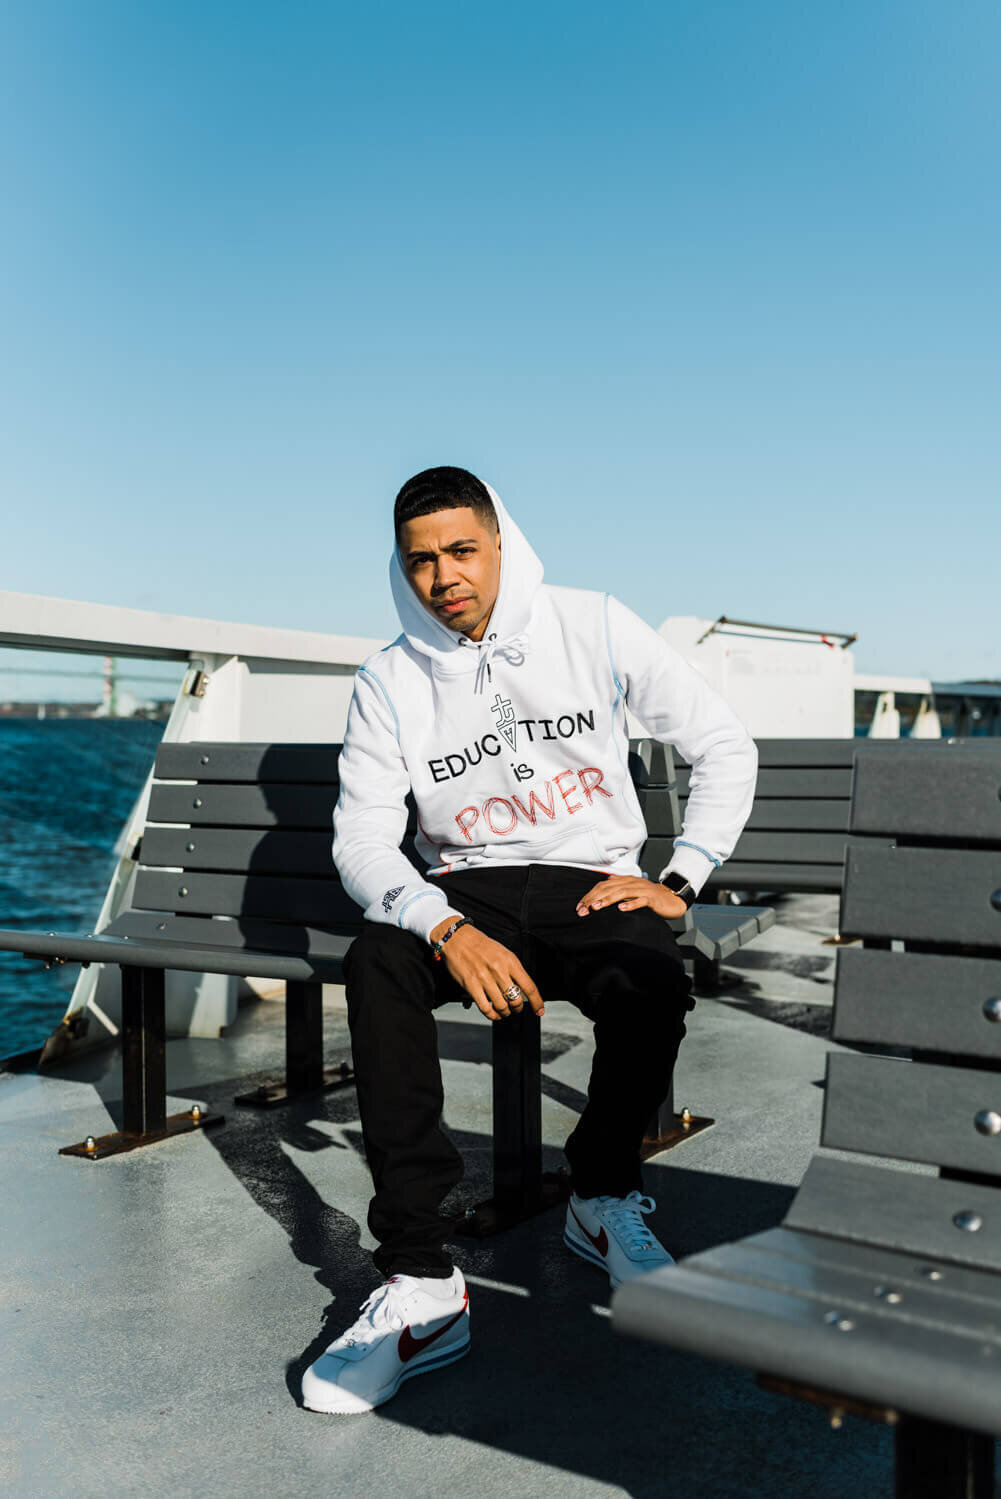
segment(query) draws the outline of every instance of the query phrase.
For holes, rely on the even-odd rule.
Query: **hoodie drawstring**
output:
[[[484,679],[488,682],[492,681],[491,663],[497,649],[497,636],[495,632],[487,636],[486,647],[480,646],[477,670],[474,686],[474,692],[483,692]]]
[[[523,633],[514,636],[500,644],[496,633],[491,633],[478,647],[478,661],[474,684],[474,692],[482,693],[485,683],[492,682],[492,661],[496,655],[513,665],[520,665],[524,663],[528,637]],[[476,642],[470,641],[464,636],[461,643],[476,647]]]

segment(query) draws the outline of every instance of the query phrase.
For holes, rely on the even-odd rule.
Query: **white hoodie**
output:
[[[542,564],[492,489],[502,545],[498,596],[482,643],[450,631],[417,600],[395,547],[389,575],[404,634],[358,668],[339,765],[340,795],[334,814],[333,856],[345,889],[369,920],[393,923],[427,940],[432,929],[455,911],[433,877],[450,870],[546,862],[636,876],[646,829],[628,767],[627,704],[657,740],[675,745],[692,768],[684,828],[664,873],[678,871],[699,891],[712,870],[730,856],[750,812],[756,783],[757,749],[742,723],[696,668],[634,613],[608,594],[543,584]],[[408,820],[405,799],[412,789],[418,813],[417,853],[430,867],[425,878],[400,848]]]

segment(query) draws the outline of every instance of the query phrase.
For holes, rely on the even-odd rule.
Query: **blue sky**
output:
[[[675,613],[858,632],[857,669],[947,677],[1001,677],[997,608],[1001,216],[997,71],[1001,15],[994,3],[759,3],[346,5],[165,0],[25,0],[0,8],[0,473],[3,518],[0,587],[182,613],[388,638],[397,628],[386,579],[392,497],[408,474],[435,462],[464,464],[494,484],[541,553],[550,581],[610,589],[654,624]]]

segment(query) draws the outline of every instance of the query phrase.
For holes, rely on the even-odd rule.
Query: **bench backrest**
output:
[[[156,759],[147,820],[140,847],[129,930],[155,936],[163,913],[205,923],[221,917],[239,920],[251,947],[255,935],[274,944],[282,935],[275,927],[332,929],[342,934],[359,931],[363,914],[343,890],[331,858],[332,816],[339,792],[337,773],[340,744],[272,744],[195,742],[161,744]],[[654,741],[635,741],[631,747],[630,768],[644,807],[651,835],[644,851],[644,867],[655,875],[668,861],[680,821],[671,756]],[[404,850],[420,864],[412,844],[416,825],[412,802]],[[163,934],[180,935],[176,921],[164,926]],[[190,922],[183,928],[187,940],[194,939]],[[289,945],[301,948],[301,938],[289,936]],[[253,927],[266,922],[268,933]]]
[[[786,1221],[791,1226],[1001,1270],[1001,741],[927,744],[917,756],[906,747],[858,758],[855,768],[848,853],[840,912],[842,934],[863,938],[863,946],[839,949],[836,970],[833,1036],[837,1042],[865,1047],[869,1053],[833,1052],[828,1056],[822,1146],[938,1168],[937,1177],[817,1157]]]
[[[849,825],[852,767],[860,754],[884,756],[901,750],[922,755],[947,741],[919,739],[763,739],[756,740],[759,758],[758,778],[751,814],[730,859],[705,882],[707,895],[721,889],[808,893],[817,892],[840,893],[847,849],[856,839]],[[682,815],[687,806],[691,770],[676,754],[678,794]],[[947,740],[951,744],[984,744],[983,739]]]
[[[181,915],[244,917],[312,925],[360,921],[360,912],[344,893],[331,860],[331,820],[338,793],[336,744],[162,744],[156,758],[146,829],[143,834],[133,900],[134,908],[171,911]]]

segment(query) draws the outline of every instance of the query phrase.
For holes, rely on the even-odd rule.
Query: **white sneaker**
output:
[[[355,1323],[337,1338],[305,1372],[302,1382],[303,1404],[309,1409],[331,1414],[367,1412],[392,1397],[406,1378],[453,1362],[464,1355],[470,1347],[468,1296],[462,1272],[456,1267],[450,1280],[397,1275],[382,1283],[367,1298]],[[442,1288],[437,1294],[427,1289],[429,1285]]]
[[[653,1212],[656,1205],[653,1199],[634,1190],[624,1198],[607,1195],[584,1199],[573,1193],[568,1202],[563,1241],[577,1254],[606,1270],[613,1288],[628,1280],[661,1266],[676,1263],[644,1221],[642,1215]]]

